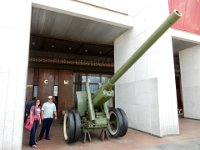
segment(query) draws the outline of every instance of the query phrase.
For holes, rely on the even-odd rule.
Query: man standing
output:
[[[53,121],[54,114],[55,116],[55,120],[57,120],[57,116],[56,107],[54,103],[51,101],[53,101],[53,97],[52,96],[48,96],[48,101],[43,104],[42,109],[42,114],[41,114],[43,122],[42,120],[42,126],[41,131],[39,135],[38,140],[41,140],[43,137],[45,131],[45,138],[46,140],[50,140],[49,135],[50,128]]]

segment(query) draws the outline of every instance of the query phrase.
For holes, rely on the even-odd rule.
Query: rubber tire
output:
[[[120,112],[122,116],[123,120],[123,129],[121,134],[120,137],[124,136],[127,132],[128,128],[128,119],[126,114],[123,109],[119,108],[117,108]]]
[[[123,127],[123,120],[120,110],[114,108],[110,110],[109,115],[110,113],[110,120],[108,124],[108,130],[111,136],[111,137],[116,138],[120,137],[122,135]],[[114,128],[110,126],[112,124],[109,124],[113,121],[111,119],[115,119],[116,123],[116,125],[115,123],[116,127],[113,127],[116,129],[112,129]]]
[[[63,128],[64,138],[66,143],[73,143],[74,141],[75,127],[75,123],[74,116],[72,111],[69,111],[65,113],[63,121]]]
[[[74,142],[78,141],[81,135],[81,124],[80,113],[79,115],[78,111],[74,110],[72,111],[74,115],[75,125],[74,141]]]

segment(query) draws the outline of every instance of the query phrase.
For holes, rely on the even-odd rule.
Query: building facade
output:
[[[129,127],[161,137],[169,135],[179,134],[179,125],[177,109],[179,104],[182,103],[185,117],[189,118],[200,119],[199,107],[200,103],[198,99],[200,87],[199,76],[200,72],[199,65],[200,50],[199,46],[200,40],[200,25],[199,20],[200,5],[198,0],[158,0],[150,1],[146,0],[136,1],[127,0],[125,4],[122,0],[99,1],[91,0],[24,0],[20,1],[5,1],[0,6],[0,15],[3,21],[0,24],[0,37],[2,44],[0,59],[0,87],[1,91],[0,120],[0,149],[4,150],[11,149],[22,149],[22,144],[24,108],[27,96],[34,97],[34,81],[40,90],[37,95],[43,102],[48,95],[53,95],[57,84],[60,89],[57,95],[60,99],[58,106],[60,112],[65,107],[71,108],[75,106],[75,101],[64,101],[67,99],[73,99],[73,83],[73,73],[76,67],[76,64],[84,66],[83,63],[87,64],[94,65],[92,69],[81,67],[77,70],[81,71],[85,70],[90,71],[104,66],[103,71],[96,70],[96,72],[104,72],[100,76],[99,80],[103,80],[108,75],[102,75],[105,73],[111,75],[113,66],[115,71],[124,63],[164,20],[174,8],[179,10],[183,13],[183,17],[155,43],[143,57],[131,68],[127,72],[116,84],[115,89],[115,106],[123,108],[127,114],[129,122]],[[38,34],[40,39],[45,37],[44,41],[51,44],[47,49],[55,49],[56,45],[51,43],[51,38],[60,39],[56,43],[59,45],[60,40],[77,41],[82,42],[70,57],[74,56],[77,53],[81,54],[82,50],[87,53],[82,54],[87,55],[90,50],[88,45],[85,49],[85,43],[95,43],[107,48],[113,47],[114,55],[114,60],[110,64],[110,59],[106,59],[107,63],[103,57],[97,66],[96,62],[92,63],[89,57],[81,57],[79,61],[70,60],[62,54],[63,58],[56,59],[58,52],[51,50],[51,56],[46,57],[46,52],[43,56],[44,44],[38,49],[34,48],[37,44],[37,40]],[[44,63],[54,62],[54,70],[48,65],[44,66]],[[61,94],[62,90],[68,92],[69,97],[66,97]],[[174,65],[175,57],[180,65]],[[109,56],[110,52],[108,52],[102,57]],[[43,62],[38,66],[35,62]],[[66,69],[61,64],[69,66]],[[49,92],[45,93],[48,89],[52,89]],[[74,47],[68,47],[69,51]],[[99,54],[105,52],[100,50]],[[179,91],[181,96],[177,97]],[[179,78],[175,78],[177,73]],[[90,76],[85,75],[86,79]]]

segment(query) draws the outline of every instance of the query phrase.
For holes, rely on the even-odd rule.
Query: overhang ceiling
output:
[[[191,42],[177,39],[173,38],[172,40],[173,46],[173,51],[175,55],[178,55],[178,52],[187,48],[188,48],[198,45],[195,43]]]
[[[31,37],[30,48],[31,50],[48,51],[67,52],[80,55],[84,54],[88,55],[109,56],[113,57],[113,43],[116,38],[120,35],[127,30],[127,29],[95,21],[76,17],[51,11],[33,7],[32,11],[31,30]]]
[[[71,54],[82,55],[96,56],[105,57],[113,57],[114,50],[113,43],[116,38],[127,30],[127,29],[95,21],[76,17],[51,11],[33,7],[32,11],[31,30],[30,49],[31,51],[50,52],[62,52]],[[174,54],[177,55],[178,51],[197,45],[196,43],[189,42],[173,38],[172,41]]]

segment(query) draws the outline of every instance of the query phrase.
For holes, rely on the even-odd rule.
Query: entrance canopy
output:
[[[41,45],[49,50],[58,51],[63,51],[67,53],[81,54],[101,56],[105,57],[109,56],[113,57],[113,43],[115,39],[127,30],[126,28],[119,27],[112,25],[90,20],[64,14],[38,8],[33,7],[32,12],[31,31],[31,35],[30,50],[37,50],[41,49]]]

